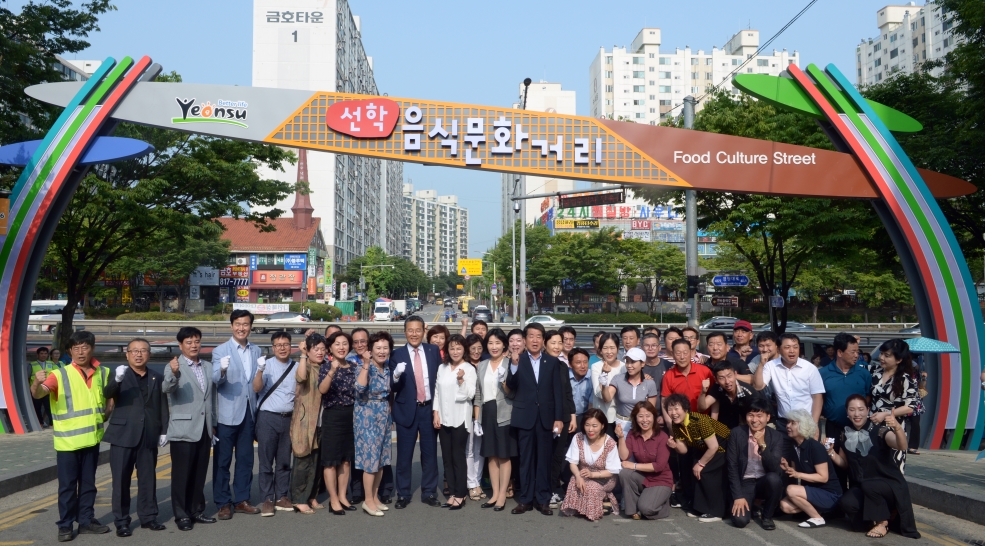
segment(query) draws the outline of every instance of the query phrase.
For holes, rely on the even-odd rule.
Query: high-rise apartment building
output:
[[[542,112],[576,115],[576,91],[562,90],[562,83],[532,82],[527,91],[526,110]],[[501,234],[507,233],[518,215],[514,213],[511,197],[520,194],[520,181],[524,176],[507,173],[501,175],[502,182],[501,199]],[[526,176],[526,194],[533,194],[568,191],[575,189],[576,181],[568,179]],[[532,199],[521,202],[526,208],[527,223],[532,224],[542,213],[542,200]],[[518,89],[518,99],[512,106],[518,109],[522,108],[524,101],[524,87],[521,82]]]
[[[352,13],[347,0],[253,0],[253,86],[328,91],[377,95],[378,91],[374,77],[372,59],[364,50],[360,35],[361,19]],[[334,273],[341,274],[352,259],[363,254],[369,246],[379,245],[392,254],[400,251],[402,163],[365,157],[317,152],[308,152],[308,168],[311,203],[315,216],[323,219],[321,227]],[[294,182],[292,174],[265,170],[260,176]],[[287,211],[294,197],[290,196],[276,206]]]
[[[413,262],[428,275],[437,275],[443,273],[455,273],[459,258],[468,258],[468,212],[465,208],[458,206],[458,199],[455,195],[438,196],[436,190],[424,190],[414,191],[412,183],[405,183],[403,187],[404,228],[403,233],[403,256]]]
[[[679,115],[683,99],[689,95],[702,99],[697,108],[710,96],[702,97],[707,91],[725,82],[725,89],[735,93],[740,93],[727,82],[736,73],[748,73],[778,75],[790,64],[799,65],[799,53],[785,50],[756,55],[759,44],[759,31],[750,29],[737,32],[722,48],[714,47],[709,53],[704,50],[693,51],[689,46],[661,52],[661,28],[643,28],[635,37],[629,50],[624,47],[615,47],[610,51],[600,48],[590,67],[591,115],[654,125],[658,124],[669,115]]]
[[[951,14],[942,12],[939,6],[931,3],[919,6],[912,2],[905,5],[889,5],[877,10],[877,22],[880,33],[875,37],[862,40],[856,47],[856,85],[870,85],[878,83],[898,72],[907,74],[920,71],[926,62],[939,60],[955,48],[957,37],[952,35],[951,30],[954,22]],[[940,75],[942,67],[930,69],[933,76]]]

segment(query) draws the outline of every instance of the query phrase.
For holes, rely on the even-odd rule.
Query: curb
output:
[[[984,512],[986,512],[986,498],[982,493],[976,494],[953,487],[913,477],[906,477],[909,488],[912,503],[923,506],[942,513],[976,523],[980,525],[984,525]]]
[[[57,479],[57,464],[43,463],[35,466],[0,478],[0,498],[2,498]],[[97,465],[108,464],[110,456],[110,448],[108,444],[101,443]]]

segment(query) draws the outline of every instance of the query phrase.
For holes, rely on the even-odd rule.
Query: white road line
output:
[[[737,529],[744,534],[752,538],[765,546],[778,546],[773,543],[767,540],[752,530],[748,528]]]
[[[827,546],[823,543],[814,539],[802,532],[797,530],[789,524],[781,522],[777,524],[777,527],[803,542],[812,546]]]

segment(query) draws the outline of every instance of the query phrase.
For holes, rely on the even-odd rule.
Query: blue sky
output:
[[[738,29],[758,29],[765,42],[807,4],[808,0],[713,1],[683,2],[625,0],[614,4],[578,0],[558,1],[502,0],[495,2],[468,2],[445,0],[391,1],[349,0],[353,13],[361,16],[364,47],[372,57],[379,90],[395,96],[506,106],[514,101],[518,83],[526,77],[560,83],[577,92],[578,115],[589,114],[589,65],[600,47],[628,46],[642,26],[662,28],[662,49],[690,46],[694,50],[721,47]],[[115,0],[118,10],[101,18],[101,31],[90,36],[91,48],[74,56],[79,59],[149,55],[167,70],[180,72],[186,82],[251,85],[252,37],[250,0]],[[876,13],[889,0],[823,0],[815,5],[771,45],[775,49],[799,50],[802,66],[833,62],[846,73],[854,72],[854,47],[860,40],[877,34]],[[441,194],[458,194],[460,205],[470,208],[470,253],[477,257],[494,243],[499,229],[500,175],[407,164],[404,177],[412,179],[416,189],[435,189]],[[9,8],[16,11],[25,1],[9,1]]]

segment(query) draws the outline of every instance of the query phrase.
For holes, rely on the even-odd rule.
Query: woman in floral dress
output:
[[[617,443],[604,432],[608,423],[605,413],[595,407],[586,411],[583,422],[583,432],[575,434],[566,456],[573,475],[569,483],[564,501],[561,506],[562,516],[583,515],[592,522],[604,516],[603,501],[608,497],[613,507],[620,506],[613,493],[621,467]]]
[[[388,398],[390,391],[390,383],[387,364],[393,347],[393,338],[387,332],[379,332],[369,336],[368,345],[372,355],[369,361],[363,363],[358,370],[355,386],[354,432],[355,438],[355,468],[363,470],[363,481],[365,497],[362,507],[367,514],[374,516],[383,516],[387,506],[376,502],[384,466],[391,464],[391,445],[390,436],[391,418]]]
[[[898,421],[903,422],[917,408],[917,378],[914,372],[911,353],[907,344],[902,339],[890,339],[880,346],[879,364],[871,364],[870,369],[873,380],[871,392],[871,422],[878,424],[885,422],[887,415],[892,413]],[[906,453],[905,448],[893,450],[893,458],[902,473],[904,472]]]

